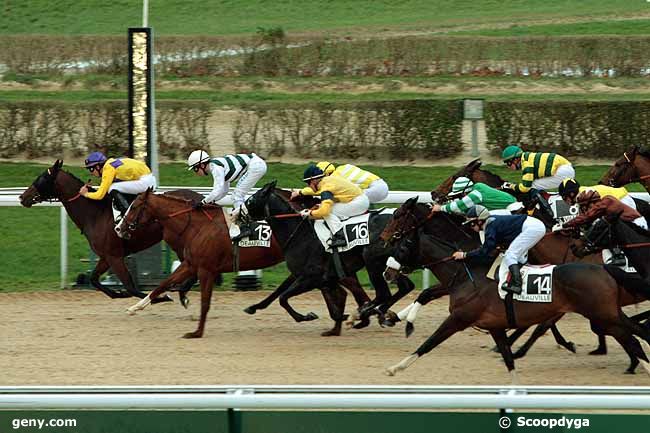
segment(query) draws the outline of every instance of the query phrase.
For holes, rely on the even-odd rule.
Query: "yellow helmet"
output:
[[[316,166],[322,170],[325,175],[330,175],[334,172],[336,168],[333,164],[328,161],[321,161],[316,164]]]

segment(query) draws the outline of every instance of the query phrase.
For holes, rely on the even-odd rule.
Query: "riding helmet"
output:
[[[102,152],[96,151],[97,152],[92,152],[85,161],[85,167],[92,167],[96,165],[103,164],[106,162],[107,158]]]
[[[515,158],[521,157],[522,153],[523,155],[523,150],[518,146],[514,145],[510,145],[505,148],[502,153],[502,159],[504,162],[509,161]]]
[[[207,162],[211,159],[208,153],[202,150],[195,150],[189,155],[187,163],[188,165],[188,170],[192,170],[198,164]]]
[[[573,193],[578,194],[579,192],[580,185],[575,179],[571,178],[565,178],[561,183],[558,188],[559,195],[563,198],[567,197],[568,195]]]
[[[466,216],[468,220],[486,220],[490,216],[489,212],[487,208],[481,205],[475,205],[470,208],[467,212]]]
[[[459,195],[464,193],[474,185],[472,181],[466,177],[459,177],[454,181],[451,192],[447,195],[452,196]]]
[[[312,180],[321,178],[325,176],[323,170],[318,167],[314,164],[311,164],[305,169],[303,177],[303,181],[308,183]]]
[[[335,171],[336,167],[331,162],[327,161],[321,161],[316,164],[316,166],[322,170],[326,176],[330,175]]]

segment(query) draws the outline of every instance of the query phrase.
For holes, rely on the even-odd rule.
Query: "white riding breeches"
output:
[[[125,194],[130,194],[135,195],[144,192],[149,188],[155,189],[157,185],[156,179],[152,174],[148,174],[143,176],[136,180],[115,182],[109,188],[109,192],[115,190]]]
[[[246,172],[240,177],[232,193],[233,204],[233,208],[237,209],[242,205],[245,200],[246,196],[261,178],[266,174],[267,168],[266,162],[261,158],[255,154],[253,154],[252,159],[249,161]]]
[[[647,221],[645,217],[641,216],[642,217],[636,218],[633,222],[633,223],[642,228],[646,230],[648,230],[648,225]]]
[[[333,205],[329,214],[323,217],[327,225],[333,234],[336,233],[343,228],[343,224],[341,221],[354,216],[362,214],[368,210],[370,204],[368,198],[365,194],[361,194],[351,201],[347,203],[338,202]]]
[[[636,210],[637,210],[637,207],[635,202],[632,196],[628,194],[620,199],[621,202],[626,205]]]
[[[546,229],[543,223],[539,220],[533,217],[528,216],[526,220],[523,224],[521,233],[513,240],[504,255],[503,265],[507,268],[516,263],[525,264],[527,261],[527,257],[529,249],[535,246],[544,236],[546,232]]]
[[[383,200],[388,196],[389,192],[389,187],[383,179],[378,179],[370,183],[370,184],[366,190],[364,190],[364,194],[368,197],[370,203],[375,203],[379,202]]]
[[[555,174],[551,176],[537,179],[534,180],[532,184],[532,188],[545,191],[557,189],[561,183],[565,178],[575,178],[575,171],[571,164],[565,164],[560,166],[559,166]]]

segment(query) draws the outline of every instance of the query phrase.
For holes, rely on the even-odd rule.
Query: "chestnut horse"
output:
[[[600,184],[608,185],[614,187],[619,187],[624,186],[630,183],[638,182],[642,184],[649,193],[650,191],[650,150],[641,148],[635,145],[632,149],[624,153],[605,174],[600,180]]]
[[[165,291],[192,276],[198,276],[201,289],[201,313],[198,327],[196,331],[184,334],[184,338],[199,338],[203,336],[207,315],[210,305],[214,279],[220,274],[233,271],[234,258],[231,240],[223,209],[218,206],[207,206],[199,210],[193,210],[191,201],[157,194],[148,191],[137,196],[123,222],[127,232],[131,232],[156,220],[163,228],[163,238],[178,238],[185,258],[174,273],[142,300],[128,309],[131,314],[143,309],[154,299]],[[284,261],[284,257],[275,237],[271,237],[271,247],[254,247],[241,249],[239,255],[239,270],[262,269]],[[322,291],[327,303],[330,314],[336,323],[333,331],[327,331],[322,335],[338,335],[344,318],[345,292],[336,286],[332,292]],[[296,279],[290,275],[278,289],[280,295],[280,303],[297,322],[317,319],[316,315],[312,313],[304,316],[292,309],[283,293]]]
[[[84,198],[79,195],[79,190],[84,183],[72,174],[62,169],[63,161],[57,160],[53,165],[40,175],[20,197],[21,204],[28,208],[37,203],[48,200],[57,200],[61,202],[71,219],[87,239],[91,248],[99,258],[90,277],[91,284],[96,288],[112,298],[120,298],[132,296],[144,298],[145,294],[138,289],[128,270],[124,260],[127,255],[149,248],[162,240],[162,227],[158,224],[151,224],[139,230],[127,241],[119,238],[114,230],[114,221],[109,198],[97,201]],[[126,291],[115,291],[101,284],[100,277],[110,267],[122,283]],[[189,190],[180,190],[167,193],[195,200],[202,199],[201,195]],[[184,294],[197,280],[191,278],[183,282],[181,292],[182,302],[185,306]],[[169,238],[168,243],[182,260],[183,255],[178,243],[178,239]],[[172,300],[168,298],[160,300]]]
[[[431,219],[435,220],[435,234],[424,234],[421,228],[412,230],[409,224],[394,229],[406,234],[398,239],[392,267],[387,268],[385,274],[390,281],[400,274],[395,268],[400,265],[412,268],[423,266],[431,270],[450,291],[449,316],[429,338],[413,353],[397,364],[388,368],[386,373],[393,375],[406,368],[452,335],[469,327],[476,327],[489,331],[497,345],[515,384],[516,380],[514,359],[507,343],[506,329],[510,327],[503,301],[499,298],[495,282],[485,277],[491,264],[483,260],[456,261],[450,258],[454,251],[471,249],[479,244],[478,236],[460,225],[462,218],[435,214]],[[645,341],[650,341],[650,332],[625,316],[619,303],[621,288],[611,276],[600,266],[582,263],[571,263],[555,266],[552,278],[552,302],[540,303],[514,302],[518,326],[529,326],[547,321],[568,312],[577,312],[590,320],[607,334],[615,337],[635,364],[641,362],[645,370],[650,374],[648,359],[635,335],[641,336]]]

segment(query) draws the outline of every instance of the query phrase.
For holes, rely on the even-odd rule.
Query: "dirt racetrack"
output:
[[[219,292],[214,295],[205,337],[199,340],[182,340],[181,335],[196,328],[199,305],[198,293],[191,293],[192,303],[187,311],[177,303],[151,306],[132,318],[124,312],[134,299],[111,300],[99,293],[87,291],[0,294],[0,324],[2,377],[0,385],[108,385],[171,384],[452,384],[509,384],[509,376],[498,355],[489,351],[493,344],[490,336],[473,329],[456,335],[395,378],[383,375],[384,368],[399,361],[428,337],[447,314],[446,298],[421,309],[414,336],[405,340],[402,326],[388,329],[380,328],[376,322],[364,330],[344,330],[342,337],[320,337],[320,333],[332,324],[320,294],[314,291],[291,302],[300,312],[314,311],[321,319],[312,322],[296,324],[277,303],[251,317],[241,310],[269,292]],[[590,356],[586,353],[594,348],[596,339],[590,332],[588,322],[580,316],[572,315],[559,322],[559,327],[564,336],[577,344],[578,353],[574,355],[558,348],[550,335],[542,338],[526,358],[517,362],[521,384],[575,385],[650,385],[650,379],[639,366],[637,375],[623,375],[629,361],[622,349],[609,337],[610,356]],[[397,305],[400,309],[412,300],[412,296]]]

